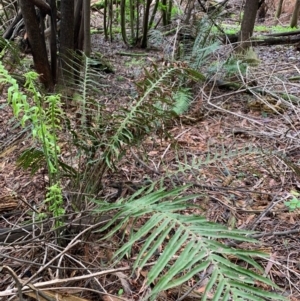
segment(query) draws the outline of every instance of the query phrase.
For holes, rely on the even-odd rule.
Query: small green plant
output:
[[[296,30],[295,28],[280,26],[282,25],[275,25],[277,26],[272,26],[271,29],[272,33],[288,32],[291,32]]]
[[[173,98],[175,102],[173,109],[174,113],[175,113],[178,115],[182,114],[188,110],[192,100],[192,94],[189,88],[179,88],[178,90],[173,93]]]
[[[173,18],[178,15],[183,15],[184,13],[181,8],[176,6],[177,7],[173,6],[171,9],[171,18]]]
[[[143,66],[144,64],[144,60],[133,58],[131,60],[125,63],[125,66],[129,67],[134,66]]]
[[[291,197],[292,197],[290,201],[283,203],[290,209],[288,210],[293,211],[299,208],[300,208],[300,193],[297,192],[293,190],[291,192]]]
[[[32,136],[38,145],[41,144],[42,152],[38,148],[35,152],[31,148],[24,153],[19,161],[20,165],[27,167],[33,165],[35,169],[44,158],[45,160],[49,176],[49,183],[48,191],[45,202],[48,203],[48,208],[52,215],[56,220],[57,226],[59,218],[65,213],[62,204],[62,195],[60,183],[58,157],[60,153],[60,149],[57,143],[57,133],[61,128],[60,123],[63,113],[61,109],[60,95],[55,95],[45,96],[40,93],[36,86],[36,81],[39,75],[34,72],[29,72],[24,75],[26,80],[24,86],[26,94],[22,92],[16,80],[8,72],[0,61],[0,83],[11,85],[8,89],[8,102],[11,106],[15,117],[20,120],[21,127],[25,127],[30,123]]]
[[[269,32],[270,30],[270,28],[264,25],[256,25],[254,28],[254,32]]]

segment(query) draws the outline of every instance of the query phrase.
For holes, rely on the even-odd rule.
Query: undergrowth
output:
[[[144,298],[154,300],[160,292],[183,284],[192,280],[200,283],[204,274],[207,281],[204,291],[199,298],[206,301],[209,297],[212,301],[227,300],[286,300],[281,295],[261,287],[265,287],[280,290],[271,280],[264,276],[264,270],[255,258],[267,258],[266,254],[258,251],[241,250],[230,246],[230,241],[256,243],[258,242],[250,237],[251,232],[227,228],[220,224],[208,222],[205,218],[194,213],[191,209],[196,207],[191,200],[201,198],[200,194],[191,194],[191,185],[182,185],[177,179],[182,174],[187,174],[213,163],[222,162],[229,157],[243,156],[246,152],[254,154],[257,150],[249,150],[216,154],[212,159],[209,153],[205,160],[177,161],[177,170],[167,171],[127,197],[122,197],[111,203],[101,196],[104,180],[108,173],[117,172],[124,157],[133,147],[139,148],[147,138],[155,135],[161,139],[173,139],[167,129],[169,125],[189,108],[192,101],[191,87],[193,82],[201,82],[206,79],[199,69],[214,50],[218,48],[218,43],[210,35],[212,25],[204,21],[198,26],[207,29],[198,34],[193,45],[184,49],[181,55],[187,60],[187,64],[162,67],[156,65],[144,70],[144,76],[136,85],[136,96],[127,104],[119,107],[109,115],[105,104],[97,102],[94,96],[101,92],[101,82],[96,71],[91,66],[93,62],[88,58],[84,58],[75,87],[77,92],[73,99],[78,108],[79,125],[74,125],[62,109],[60,95],[45,96],[35,85],[37,74],[27,72],[24,92],[1,64],[0,68],[1,82],[9,85],[8,92],[8,100],[15,114],[23,126],[30,124],[32,136],[37,143],[35,148],[25,152],[21,158],[21,164],[36,171],[41,166],[41,162],[46,162],[50,181],[45,201],[51,214],[56,218],[56,225],[62,225],[64,212],[64,202],[62,196],[62,182],[67,178],[69,182],[68,189],[76,192],[70,199],[74,213],[80,213],[93,206],[94,215],[108,213],[113,217],[97,231],[103,233],[102,242],[121,237],[119,245],[113,255],[112,262],[115,266],[122,260],[134,261],[133,269],[138,272],[150,264],[149,271],[145,277],[145,284],[149,289],[149,294]],[[76,155],[73,159],[77,164],[77,169],[60,160],[60,149],[58,143],[62,131],[68,131],[72,135],[64,137]],[[133,225],[128,236],[123,233],[129,224]],[[168,179],[174,182],[173,188],[165,184]],[[134,252],[137,245],[140,249]]]

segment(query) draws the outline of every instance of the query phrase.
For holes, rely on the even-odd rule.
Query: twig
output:
[[[91,274],[92,274],[91,270],[82,263],[82,262],[67,254],[64,255],[69,258],[78,264],[83,267],[84,270]],[[105,293],[107,294],[107,292],[103,286],[101,284],[97,278],[94,278],[94,280],[97,284],[100,289]],[[58,251],[58,248],[54,245],[55,246],[50,246],[56,251]],[[57,267],[57,278],[60,278],[58,277],[59,273],[59,268],[61,267]]]
[[[107,221],[100,221],[100,222],[87,228],[81,232],[73,238],[65,249],[59,254],[51,259],[48,263],[41,267],[40,268],[35,274],[31,276],[29,280],[23,285],[25,285],[31,282],[39,273],[45,269],[52,263],[58,259],[58,258],[64,254],[70,249],[80,242],[79,238],[85,233],[100,225],[101,224],[105,223]]]
[[[117,272],[126,271],[127,271],[133,268],[131,266],[127,266],[125,267],[117,268],[115,269],[105,270],[98,272],[86,275],[83,275],[75,277],[60,279],[54,279],[49,281],[41,282],[34,284],[35,289],[64,283],[68,282],[75,281],[85,280],[91,278],[105,275],[109,274],[113,274]],[[10,290],[1,291],[0,293],[0,297],[11,295],[15,295],[16,291],[15,289],[8,289]],[[23,290],[27,290],[30,288],[31,284],[27,284],[23,286]],[[153,263],[147,264],[144,266],[151,266],[157,264],[157,262],[153,262]]]
[[[32,289],[36,294],[37,296],[37,300],[39,300],[39,296],[43,297],[45,300],[50,301],[56,301],[56,299],[49,296],[43,292],[37,289],[36,288],[33,284],[28,284],[28,287]]]
[[[281,199],[275,202],[271,202],[269,206],[267,206],[267,207],[260,215],[252,224],[249,228],[252,230],[256,230],[255,229],[260,220],[274,207],[279,203],[283,201]]]
[[[267,236],[279,236],[292,234],[299,233],[300,231],[299,227],[298,229],[289,230],[285,231],[280,231],[276,232],[272,231],[271,232],[263,233],[258,234],[250,235],[251,238],[259,238]]]
[[[158,175],[160,175],[160,172],[159,172],[155,170],[150,167],[137,156],[137,154],[135,154],[135,153],[131,148],[131,152],[134,158],[142,165],[150,171]]]
[[[5,270],[11,275],[15,282],[17,287],[18,295],[20,301],[23,301],[22,290],[22,284],[20,280],[14,271],[9,267],[5,265],[1,267],[0,268],[0,272],[2,269]]]
[[[149,55],[146,53],[132,53],[122,52],[118,52],[115,54],[122,56],[126,56],[141,57],[145,57]]]

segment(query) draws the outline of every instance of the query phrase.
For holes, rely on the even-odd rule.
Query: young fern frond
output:
[[[60,95],[51,95],[46,97],[40,93],[36,86],[36,81],[38,74],[34,72],[29,72],[25,74],[26,81],[24,86],[26,94],[20,90],[18,83],[8,72],[0,61],[0,82],[11,85],[8,89],[8,102],[11,106],[15,117],[19,119],[23,128],[28,122],[31,126],[31,133],[34,140],[41,145],[41,148],[31,152],[25,152],[19,161],[19,165],[23,163],[24,167],[33,167],[34,172],[38,169],[38,165],[42,162],[44,158],[47,165],[49,177],[49,186],[45,201],[48,205],[48,209],[56,219],[57,224],[64,212],[62,197],[62,192],[60,183],[58,157],[60,150],[57,141],[58,132],[61,130],[60,121],[63,115],[61,108]]]
[[[173,111],[178,115],[182,114],[188,110],[191,102],[193,98],[192,99],[192,94],[189,88],[179,88],[179,90],[175,91],[174,95],[173,96],[175,102],[174,106]]]
[[[131,246],[143,243],[134,264],[134,268],[143,269],[148,262],[152,262],[162,244],[164,248],[155,265],[151,267],[147,276],[148,285],[155,283],[151,297],[152,301],[159,292],[182,284],[199,274],[209,270],[212,271],[201,300],[205,300],[207,295],[214,294],[214,300],[219,300],[219,296],[223,296],[222,300],[231,300],[232,294],[239,298],[243,296],[245,300],[253,300],[262,297],[265,291],[254,286],[255,282],[260,282],[270,286],[275,286],[268,278],[263,277],[258,273],[263,273],[263,268],[252,259],[253,256],[266,257],[265,253],[254,251],[233,249],[216,241],[230,239],[228,240],[257,242],[248,236],[251,232],[245,231],[228,229],[221,225],[209,222],[205,218],[195,215],[181,215],[181,211],[192,206],[187,201],[196,197],[196,195],[182,196],[187,187],[181,187],[168,191],[164,189],[156,190],[153,184],[146,194],[141,195],[137,193],[124,203],[106,205],[106,211],[110,207],[118,212],[114,219],[108,224],[116,224],[103,239],[107,239],[112,236],[128,222],[129,218],[144,219],[151,213],[147,222],[132,233],[128,240],[115,254],[115,260],[131,253]],[[239,260],[245,262],[258,272],[255,272],[245,269],[231,261],[228,256],[233,256]],[[266,297],[275,300],[285,300],[281,295],[266,292]],[[109,225],[106,225],[101,231],[107,231]]]

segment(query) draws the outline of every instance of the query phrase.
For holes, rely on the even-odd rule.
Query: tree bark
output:
[[[241,28],[238,41],[240,42],[239,47],[236,49],[240,52],[246,51],[251,45],[251,39],[253,32],[256,16],[259,3],[259,0],[246,0],[245,8],[244,9],[244,13],[242,21]]]
[[[291,16],[290,27],[292,28],[297,27],[298,18],[299,16],[300,4],[300,0],[296,0],[296,1],[292,17]]]
[[[151,0],[146,0],[144,15],[143,24],[143,33],[141,45],[141,48],[147,48],[148,34],[148,28],[149,18],[150,10]]]
[[[51,9],[49,5],[49,4],[42,0],[29,0],[29,2],[30,2],[37,7],[45,14],[51,14]]]
[[[25,26],[33,57],[34,64],[35,70],[39,73],[41,82],[44,84],[47,90],[52,91],[54,87],[54,84],[49,63],[48,60],[45,42],[43,37],[43,33],[41,30],[34,6],[32,3],[26,0],[20,0],[20,6],[25,25]]]
[[[54,83],[56,82],[57,76],[57,21],[56,23],[57,13],[56,0],[50,0],[51,14],[51,29],[50,46],[51,66],[52,75]]]
[[[280,17],[282,12],[283,0],[279,0],[279,1],[276,12],[275,17],[275,26],[278,24],[279,20]]]
[[[83,15],[82,17],[83,4],[83,0],[77,0],[76,3],[75,8],[75,12],[74,31],[74,48],[77,52],[77,50],[81,50],[83,49],[79,46],[83,44],[82,43],[80,40],[80,30],[82,22],[81,22]]]
[[[72,82],[73,77],[72,75],[73,71],[72,67],[72,54],[71,54],[74,49],[74,0],[62,0],[61,3],[61,19],[60,42],[60,72],[59,85],[63,85],[69,82]]]
[[[85,0],[83,7],[83,9],[84,15],[83,13],[84,19],[84,44],[83,48],[84,52],[87,57],[90,57],[91,51],[91,43],[90,24],[90,12],[91,0]]]

